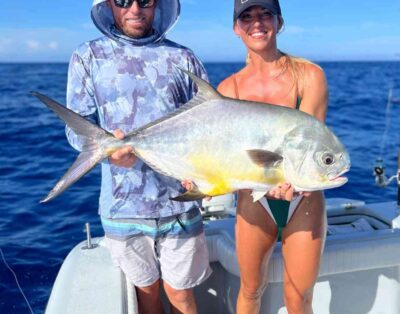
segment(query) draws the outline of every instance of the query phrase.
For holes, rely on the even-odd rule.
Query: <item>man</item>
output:
[[[192,98],[195,90],[193,84],[186,75],[177,71],[176,67],[184,68],[206,79],[205,69],[190,50],[165,39],[166,32],[173,26],[178,18],[180,9],[179,0],[95,0],[91,12],[94,23],[105,36],[83,44],[73,53],[69,66],[67,96],[67,106],[120,138],[132,131],[171,112]],[[131,147],[125,147],[116,152],[102,164],[102,179],[99,212],[106,237],[106,244],[114,261],[136,287],[140,313],[163,313],[159,292],[161,280],[174,312],[196,313],[196,305],[191,288],[203,282],[211,274],[200,213],[193,203],[178,203],[168,199],[179,194],[180,183],[155,172],[134,155]],[[70,144],[76,149],[81,150],[80,138],[68,127],[66,131]]]

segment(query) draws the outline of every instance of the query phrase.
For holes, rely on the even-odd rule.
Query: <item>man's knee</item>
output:
[[[173,288],[165,282],[164,283],[164,288],[167,294],[168,298],[172,301],[183,304],[190,303],[194,301],[193,289],[175,289]]]
[[[144,298],[149,299],[158,300],[160,297],[160,282],[158,281],[153,284],[149,286],[143,287],[136,287],[136,290],[139,297],[146,297]]]
[[[192,289],[188,289],[178,290],[171,287],[168,287],[168,296],[176,302],[181,304],[185,303],[185,304],[193,302],[194,297],[193,295],[193,291]]]

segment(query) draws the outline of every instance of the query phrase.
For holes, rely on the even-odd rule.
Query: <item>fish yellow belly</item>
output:
[[[201,180],[206,182],[209,188],[205,189],[200,189],[203,194],[214,196],[229,193],[235,191],[237,182],[254,182],[254,185],[258,185],[262,184],[269,185],[275,185],[284,181],[283,170],[279,168],[266,169],[255,164],[251,163],[247,163],[229,162],[229,160],[221,160],[215,157],[216,156],[196,154],[189,157],[189,161],[196,173],[198,173]]]

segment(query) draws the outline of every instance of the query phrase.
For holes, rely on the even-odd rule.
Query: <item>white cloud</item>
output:
[[[49,61],[66,62],[69,60],[71,54],[81,43],[99,36],[99,31],[85,30],[84,32],[80,26],[76,29],[58,28],[0,28],[0,32],[3,35],[0,39],[0,62],[17,62],[24,61],[45,62]]]
[[[30,50],[35,50],[39,49],[40,45],[40,43],[38,41],[34,40],[28,40],[26,43],[27,48]]]
[[[59,46],[58,42],[54,41],[53,41],[49,43],[48,46],[50,49],[57,50]]]

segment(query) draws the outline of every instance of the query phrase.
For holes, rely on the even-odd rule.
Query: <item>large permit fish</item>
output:
[[[228,98],[221,95],[206,82],[189,72],[182,70],[198,85],[198,93],[194,98],[175,112],[142,127],[129,134],[122,140],[118,140],[110,133],[40,93],[33,93],[63,120],[73,130],[84,139],[83,150],[71,167],[42,202],[48,201],[61,193],[104,159],[123,146],[131,145],[136,155],[156,171],[179,180],[190,180],[196,184],[194,189],[173,199],[179,201],[187,201],[200,199],[206,196],[216,196],[242,189],[252,189],[254,201],[261,198],[272,187],[283,182],[290,182],[296,191],[313,191],[339,187],[347,182],[347,178],[341,176],[350,169],[350,159],[344,147],[335,135],[322,122],[303,112],[280,106]]]

